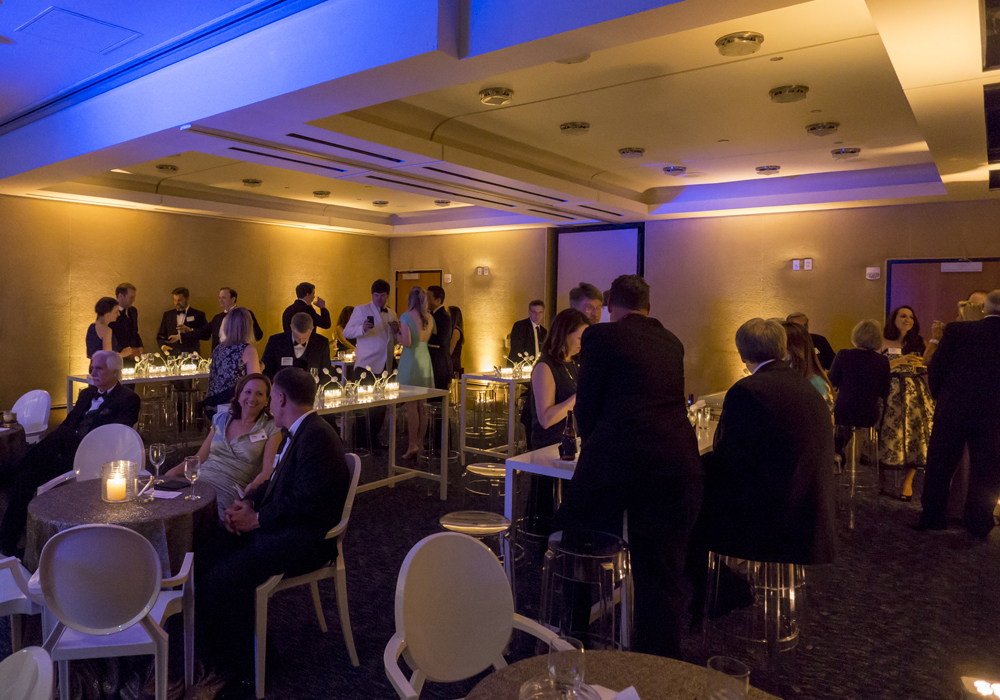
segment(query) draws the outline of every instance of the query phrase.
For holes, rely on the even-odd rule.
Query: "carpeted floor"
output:
[[[957,698],[960,675],[981,675],[1000,679],[1000,643],[997,638],[1000,614],[1000,528],[986,541],[975,540],[959,529],[941,533],[918,533],[909,528],[919,514],[919,478],[917,497],[911,504],[873,495],[862,497],[855,530],[848,531],[841,518],[840,547],[836,564],[808,571],[805,618],[798,654],[799,679],[795,690],[783,685],[772,689],[784,697],[933,700]],[[320,633],[306,588],[284,592],[272,599],[268,625],[272,656],[268,665],[267,697],[277,700],[395,698],[381,664],[384,646],[394,631],[393,598],[399,567],[409,549],[424,536],[439,531],[438,516],[463,507],[458,466],[452,466],[448,501],[439,501],[436,484],[419,479],[357,495],[345,546],[350,614],[361,667],[352,668],[342,639],[331,580],[320,584],[330,632]],[[518,610],[530,615],[537,609],[540,550],[529,549],[518,570]],[[421,698],[462,698],[477,682],[473,680],[446,686],[428,683]],[[363,459],[362,483],[385,475],[386,452]],[[707,656],[699,635],[685,640],[686,660],[702,665]],[[533,647],[515,639],[509,661],[533,655]],[[0,620],[0,658],[9,654],[9,622]],[[180,650],[173,639],[171,666],[176,670]],[[763,688],[766,684],[756,672],[750,682]]]

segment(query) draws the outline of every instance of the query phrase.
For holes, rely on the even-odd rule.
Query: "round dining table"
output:
[[[585,651],[585,682],[589,685],[598,685],[618,692],[632,685],[641,700],[704,700],[706,668],[668,658],[631,652],[611,651]],[[520,687],[527,681],[547,673],[547,655],[542,655],[517,662],[495,672],[480,681],[467,696],[465,700],[518,700]],[[774,696],[752,687],[747,695],[748,700],[780,700]]]
[[[104,502],[101,497],[101,479],[70,481],[35,497],[29,505],[26,532],[26,546],[23,565],[32,572],[36,570],[44,544],[58,532],[83,524],[114,524],[136,531],[150,542],[159,555],[164,576],[168,577],[180,569],[185,554],[193,550],[194,542],[217,526],[216,493],[210,485],[199,482],[196,487],[197,500],[185,500],[193,487],[184,488],[177,497],[166,499],[157,498],[147,503],[136,501],[116,503]]]

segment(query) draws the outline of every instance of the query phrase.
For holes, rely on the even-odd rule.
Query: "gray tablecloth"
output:
[[[662,657],[629,652],[605,651],[586,651],[585,683],[604,686],[617,692],[634,685],[641,700],[692,700],[705,698],[705,668],[679,661]],[[517,700],[520,688],[524,681],[547,673],[547,656],[543,655],[517,662],[486,677],[467,695],[466,700]],[[778,700],[777,698],[752,687],[748,696],[749,700]]]
[[[192,501],[184,498],[190,492],[190,488],[183,490],[182,495],[172,499],[155,499],[150,503],[131,502],[123,503],[107,503],[102,500],[100,478],[81,482],[69,482],[34,498],[30,503],[26,535],[27,543],[23,563],[32,573],[37,567],[42,549],[47,541],[58,532],[83,524],[116,524],[138,532],[152,544],[159,555],[164,575],[168,576],[180,569],[185,553],[191,551],[199,534],[217,526],[216,499],[214,489],[206,483],[198,483],[195,488],[201,499]]]

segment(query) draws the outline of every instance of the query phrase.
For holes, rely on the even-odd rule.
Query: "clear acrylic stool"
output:
[[[511,545],[511,521],[502,515],[490,512],[470,510],[452,512],[439,517],[439,523],[444,529],[474,537],[482,541],[489,538],[497,538],[497,549],[491,547],[504,567],[516,605],[514,565],[515,563]],[[483,543],[489,546],[488,542]]]
[[[544,557],[540,611],[539,617],[542,624],[561,635],[574,637],[581,640],[586,648],[625,650],[631,649],[634,626],[634,598],[628,544],[621,538],[605,532],[578,530],[566,530],[553,533],[548,540],[548,549]]]
[[[486,497],[486,504],[488,509],[493,512],[503,512],[504,506],[506,469],[503,464],[480,463],[468,464],[462,475],[463,491],[463,507],[465,503],[465,498],[467,494]]]
[[[838,510],[848,512],[848,529],[854,529],[860,491],[878,488],[879,484],[878,432],[876,427],[856,427],[840,426],[847,429],[850,437],[845,449],[846,462],[840,474],[841,496],[838,500]],[[873,456],[870,460],[868,470],[861,464],[861,459],[868,446]]]

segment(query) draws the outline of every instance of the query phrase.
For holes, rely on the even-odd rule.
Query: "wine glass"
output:
[[[154,484],[158,484],[163,483],[164,479],[160,476],[159,469],[164,464],[166,457],[166,445],[162,443],[155,443],[150,445],[149,450],[149,459],[154,468],[155,479]]]
[[[548,673],[554,684],[578,690],[583,682],[585,673],[585,663],[583,643],[575,638],[562,636],[550,642],[548,654]]]
[[[192,482],[191,491],[185,498],[185,500],[198,500],[202,498],[194,493],[194,485],[199,476],[200,470],[200,459],[195,455],[184,460],[184,474]]]

